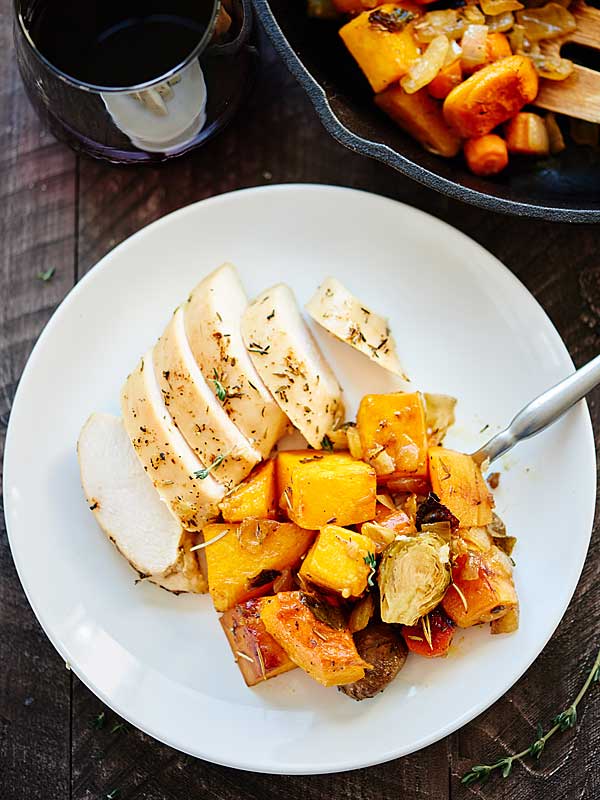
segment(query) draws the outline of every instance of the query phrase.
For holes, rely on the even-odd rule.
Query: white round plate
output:
[[[543,310],[512,274],[480,246],[447,225],[419,211],[382,197],[347,189],[307,185],[285,185],[230,193],[184,208],[147,227],[109,253],[67,296],[41,335],[24,372],[13,407],[6,444],[4,501],[12,552],[25,592],[44,630],[67,663],[101,700],[136,726],[173,747],[211,761],[247,770],[282,773],[321,773],[363,767],[407,754],[444,737],[476,716],[503,694],[536,658],[559,623],[576,586],[588,548],[595,501],[595,451],[589,415],[583,402],[546,433],[515,448],[503,465],[496,507],[517,539],[516,580],[522,608],[520,631],[510,636],[490,636],[488,627],[459,634],[448,659],[426,660],[412,655],[394,683],[377,698],[357,703],[333,689],[325,689],[297,670],[250,689],[243,683],[208,596],[173,596],[147,583],[134,584],[135,574],[96,526],[80,489],[76,450],[78,431],[92,410],[118,411],[119,389],[124,378],[162,330],[171,313],[202,276],[227,259],[237,265],[250,297],[278,281],[288,281],[304,305],[324,276],[337,276],[367,304],[389,317],[404,364],[418,387],[459,397],[458,420],[447,444],[471,451],[529,400],[574,369],[565,346]],[[360,355],[316,332],[344,387],[351,414],[364,392],[393,390],[394,381]],[[569,509],[568,531],[558,509]]]

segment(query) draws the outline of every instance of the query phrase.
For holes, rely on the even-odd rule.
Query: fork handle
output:
[[[556,421],[567,411],[600,383],[600,354],[584,366],[539,396],[523,408],[514,418],[508,427],[496,435],[471,456],[479,465],[489,459],[489,464],[510,450],[515,444],[540,432]]]

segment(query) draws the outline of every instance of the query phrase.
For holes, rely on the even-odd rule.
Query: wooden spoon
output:
[[[574,63],[574,72],[562,82],[542,78],[535,104],[542,108],[595,123],[600,123],[600,72]],[[573,33],[553,43],[557,54],[561,48],[565,43],[574,43],[600,52],[600,9],[588,7],[583,0],[579,0],[569,8],[576,21],[577,26]]]

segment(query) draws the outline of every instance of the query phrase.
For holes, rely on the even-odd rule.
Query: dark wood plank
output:
[[[12,54],[10,1],[2,0],[0,22],[0,51],[11,56],[0,61],[0,149],[2,165],[0,183],[0,419],[0,453],[3,449],[6,426],[14,393],[27,356],[52,311],[73,284],[75,231],[75,157],[43,131],[26,101]],[[70,674],[39,626],[24,596],[11,558],[2,515],[0,535],[0,782],[0,795],[7,800],[44,800],[49,797],[70,797]],[[50,283],[41,282],[36,275],[53,266],[57,271]],[[43,526],[33,533],[43,535]]]

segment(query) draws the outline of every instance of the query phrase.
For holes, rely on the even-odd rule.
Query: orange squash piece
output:
[[[405,75],[411,62],[419,55],[409,22],[421,13],[417,6],[410,3],[386,3],[371,11],[364,11],[341,28],[339,33],[346,46],[364,73],[375,92],[380,92]]]
[[[550,141],[547,128],[544,119],[535,113],[527,112],[520,112],[507,122],[505,128],[506,143],[509,152],[514,154],[534,156],[547,156],[550,151]]]
[[[313,530],[334,522],[342,526],[361,523],[374,517],[376,504],[376,471],[366,463],[356,460],[345,454],[321,454],[309,450],[310,454],[285,467],[281,467],[278,471],[286,482],[279,485],[283,489],[280,505],[291,520],[301,527]]]
[[[290,450],[278,452],[275,458],[277,491],[280,502],[280,507],[286,510],[287,506],[281,495],[290,484],[292,471],[299,465],[316,462],[336,464],[343,464],[354,460],[348,452],[344,451],[340,451],[333,453],[308,449],[304,450]]]
[[[207,565],[209,591],[217,611],[225,611],[245,599],[261,586],[269,586],[278,573],[297,564],[314,539],[314,532],[303,529],[292,523],[281,523],[270,520],[248,520],[240,525],[230,524],[209,524],[203,528],[204,541],[210,541],[226,531],[226,535],[204,549]]]
[[[511,571],[506,566],[507,557],[497,547],[492,545],[489,550],[483,553],[478,551],[471,555],[465,554],[458,557],[453,568],[452,583],[445,594],[442,605],[449,617],[460,627],[465,628],[481,623],[497,620],[518,607],[518,600]],[[475,569],[472,563],[468,565],[470,559],[475,559]],[[472,578],[473,569],[476,577]]]
[[[466,138],[481,136],[490,132],[498,125],[513,117],[521,108],[535,99],[538,91],[538,75],[532,63],[526,56],[514,55],[509,57],[500,59],[484,67],[451,91],[444,101],[443,112],[446,121],[459,136]]]
[[[378,4],[378,0],[332,0],[333,5],[337,11],[341,14],[355,15],[367,10],[373,10]]]
[[[395,85],[375,96],[375,103],[383,111],[400,127],[420,143],[425,149],[434,154],[446,157],[455,157],[460,149],[460,138],[450,127],[444,116],[441,106],[429,94],[426,87],[412,94],[407,94],[399,85]]]
[[[248,518],[276,519],[278,515],[277,489],[275,461],[271,459],[256,467],[250,475],[229,494],[224,499],[219,505],[223,518],[227,522],[240,522]]]
[[[431,635],[431,643],[427,640],[421,622],[413,626],[403,626],[401,632],[409,651],[428,658],[443,657],[447,655],[455,630],[455,623],[438,607],[428,614],[429,628]]]
[[[375,548],[371,539],[359,533],[334,525],[326,525],[321,530],[303,562],[299,573],[309,581],[321,588],[341,594],[345,598],[361,596],[367,588],[367,582],[371,570],[366,560],[370,553],[374,554]]]
[[[261,617],[266,629],[287,653],[291,659],[314,679],[325,686],[341,685],[359,680],[364,677],[365,669],[370,669],[371,665],[363,660],[358,653],[351,634],[348,630],[338,630],[316,619],[309,607],[302,602],[302,596],[299,591],[280,593],[274,597],[265,598],[261,603]]]
[[[479,467],[469,455],[440,447],[429,448],[429,466],[432,490],[437,494],[441,501],[459,520],[461,527],[482,527],[491,523],[494,501]]]
[[[260,599],[254,599],[238,605],[221,615],[220,621],[246,685],[251,686],[288,671],[296,667],[285,651],[267,631],[260,617]]]
[[[365,395],[361,401],[357,415],[357,425],[364,457],[375,469],[379,481],[387,481],[402,477],[425,478],[428,472],[427,459],[427,429],[423,399],[420,393],[399,393]]]

